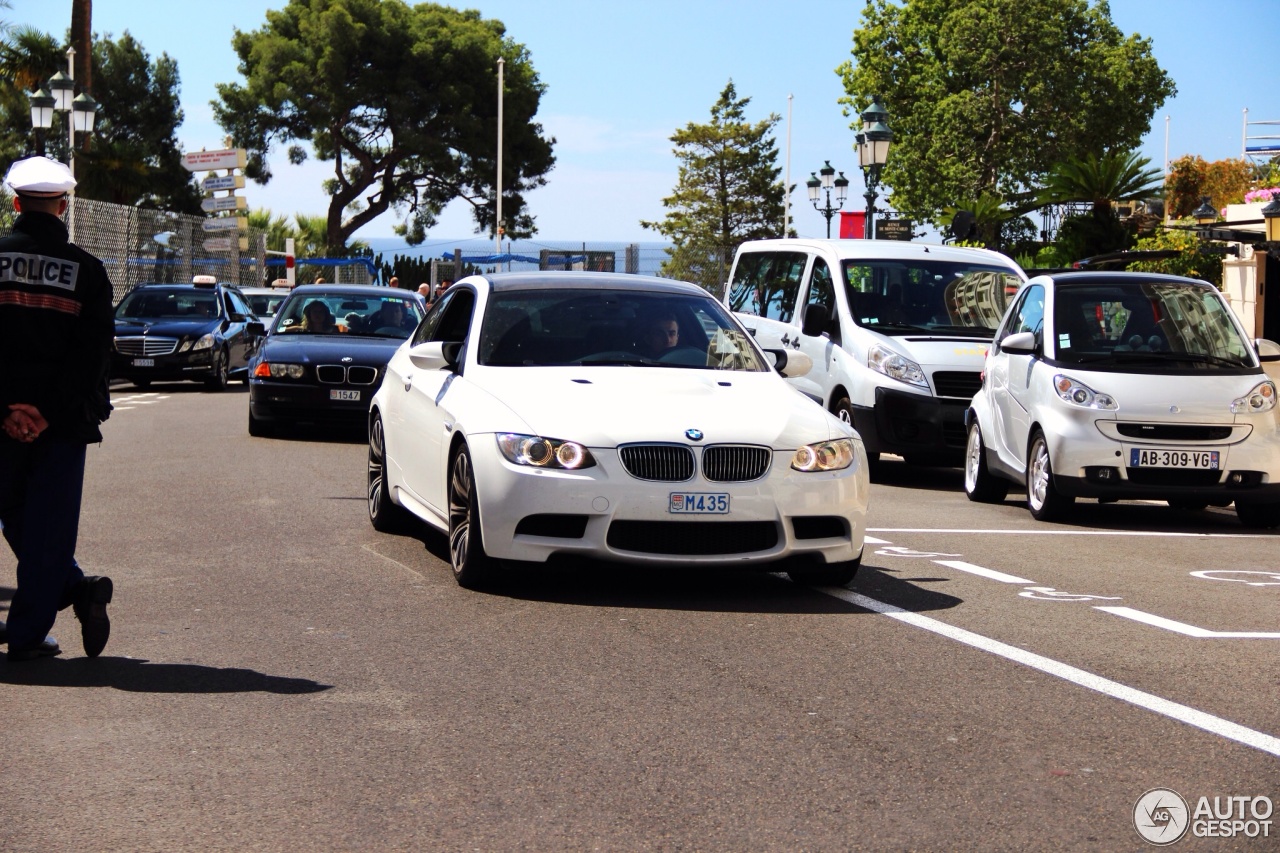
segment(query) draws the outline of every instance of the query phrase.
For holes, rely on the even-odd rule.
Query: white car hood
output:
[[[688,430],[702,432],[701,444],[750,443],[784,449],[855,433],[788,385],[777,374],[667,368],[599,367],[513,368],[477,368],[469,377],[477,387],[503,402],[529,429],[545,437],[576,441],[592,447],[607,447],[636,441],[689,443]],[[489,425],[493,431],[522,429],[517,423]]]

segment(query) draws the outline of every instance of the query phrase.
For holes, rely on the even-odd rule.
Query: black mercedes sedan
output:
[[[371,399],[380,384],[388,359],[414,330],[425,312],[422,297],[411,291],[381,286],[319,284],[296,287],[276,312],[270,329],[250,366],[249,435],[271,435],[277,427],[300,423],[363,426]]]
[[[261,339],[250,325],[258,321],[242,294],[232,285],[218,282],[214,276],[197,275],[190,284],[140,284],[124,296],[115,308],[115,335],[111,358],[111,378],[130,381],[139,388],[147,388],[152,381],[189,380],[203,381],[210,390],[224,390],[230,377],[247,378],[248,365]]]

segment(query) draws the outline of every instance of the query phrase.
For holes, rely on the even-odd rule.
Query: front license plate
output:
[[[360,401],[360,391],[354,390],[330,389],[330,399],[337,401]]]
[[[727,493],[670,493],[669,498],[669,512],[679,514],[729,514],[730,501]]]
[[[131,363],[133,367],[154,367],[155,363],[154,358],[134,358]]]
[[[1149,467],[1217,470],[1219,465],[1220,452],[1176,449],[1146,449],[1132,448],[1130,452],[1130,467]]]

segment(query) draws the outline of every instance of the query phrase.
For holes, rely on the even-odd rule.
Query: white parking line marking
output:
[[[1010,660],[1078,685],[1267,753],[1280,757],[1280,738],[1260,732],[1198,710],[1127,686],[1077,668],[916,613],[912,613],[840,587],[817,587],[819,591],[863,608]]]
[[[1097,606],[1096,609],[1111,613],[1149,625],[1196,638],[1243,639],[1280,639],[1280,633],[1270,632],[1217,632],[1150,614],[1127,607]]]
[[[889,544],[889,540],[884,540],[869,536],[864,536],[864,544],[875,545]]]
[[[1026,585],[1034,583],[1034,581],[1015,576],[962,561],[946,560],[933,560],[937,564],[1004,583]]]
[[[962,534],[1006,534],[1031,535],[1163,537],[1174,538],[1275,538],[1280,534],[1204,533],[1117,530],[1053,530],[1031,529],[958,529],[936,528],[869,528],[867,532],[888,533],[939,533]]]

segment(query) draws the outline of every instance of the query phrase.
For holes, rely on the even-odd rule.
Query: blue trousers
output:
[[[84,576],[75,559],[86,455],[86,444],[55,438],[46,434],[29,444],[17,442],[0,433],[0,522],[3,526],[3,535],[17,558],[17,591],[12,600],[7,626],[10,650],[32,649],[41,643],[54,624],[58,610],[70,605],[75,587]]]

